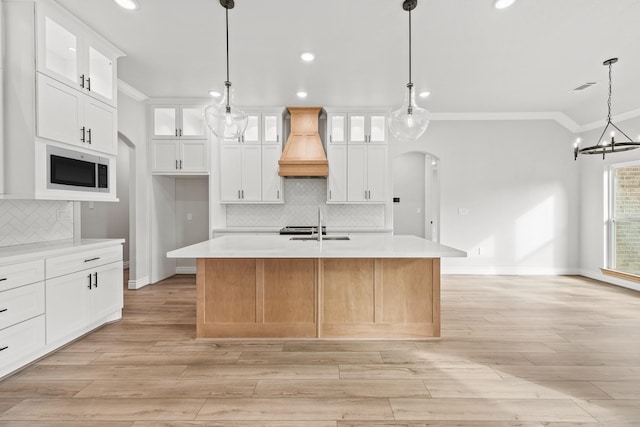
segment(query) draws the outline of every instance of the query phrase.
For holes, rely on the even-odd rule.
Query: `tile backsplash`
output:
[[[384,228],[385,222],[385,205],[370,205],[366,204],[358,205],[347,204],[343,205],[326,205],[326,189],[327,183],[326,179],[308,178],[288,178],[284,180],[285,204],[274,205],[270,204],[261,205],[257,204],[231,204],[226,206],[227,227],[263,227],[291,225],[312,225],[317,223],[317,207],[321,206],[325,225],[332,227],[359,227]]]
[[[0,200],[0,247],[73,238],[73,202],[63,201],[6,200]]]

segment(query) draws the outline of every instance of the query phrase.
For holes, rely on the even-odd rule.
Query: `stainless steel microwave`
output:
[[[61,148],[53,146],[47,146],[47,189],[63,190],[97,192],[109,192],[109,159],[85,153]]]

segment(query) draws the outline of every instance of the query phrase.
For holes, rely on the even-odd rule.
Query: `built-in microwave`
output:
[[[59,147],[47,145],[47,189],[96,192],[109,192],[109,159],[81,152],[65,149]]]

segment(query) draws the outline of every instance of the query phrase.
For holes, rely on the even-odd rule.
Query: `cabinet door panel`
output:
[[[280,144],[276,145],[262,145],[262,201],[269,202],[267,201],[278,202],[282,201],[283,196],[282,191],[282,178],[278,174],[279,165],[278,162],[282,152]]]
[[[366,145],[350,145],[348,148],[348,192],[347,197],[348,201],[356,202],[365,201],[366,182]]]
[[[37,49],[37,70],[80,90],[82,62],[81,56],[83,47],[83,42],[80,36],[81,30],[75,21],[62,13],[59,9],[50,4],[43,2],[37,5],[38,38]]]
[[[181,137],[188,138],[205,138],[206,134],[204,114],[204,108],[199,106],[197,107],[182,107],[181,112]]]
[[[122,262],[117,262],[100,267],[93,271],[94,276],[93,285],[91,292],[91,306],[92,320],[94,321],[102,319],[123,308],[123,266]]]
[[[184,141],[180,143],[181,154],[180,159],[182,160],[180,172],[208,172],[208,158],[207,141],[195,141]]]
[[[178,164],[177,166],[178,156],[178,141],[152,141],[152,172],[177,172]]]
[[[89,79],[85,85],[87,92],[90,96],[94,97],[113,106],[116,106],[116,58],[110,55],[108,50],[103,46],[103,42],[92,37],[86,37],[87,67],[87,74]]]
[[[44,282],[38,282],[33,284],[16,288],[0,293],[0,330],[7,327],[44,313],[45,295],[44,286]]]
[[[221,152],[220,159],[220,187],[221,201],[225,202],[240,201],[240,193],[242,186],[242,146],[238,145],[222,145],[220,148]]]
[[[53,343],[70,335],[88,325],[90,321],[89,285],[91,279],[89,271],[84,271],[46,280],[46,328],[47,344]]]
[[[366,119],[365,115],[361,114],[349,114],[349,141],[352,142],[361,143],[366,141],[366,133],[367,135],[366,126]]]
[[[114,108],[90,97],[84,97],[84,125],[87,129],[86,139],[88,146],[92,149],[115,155],[117,154],[117,110]]]
[[[279,144],[280,141],[281,129],[280,125],[281,121],[281,117],[277,115],[273,114],[263,114],[263,144]]]
[[[20,360],[43,348],[45,344],[45,323],[44,314],[0,331],[0,348],[5,348],[0,354],[0,376],[10,373],[5,371],[6,367],[13,362]]]
[[[242,139],[244,143],[251,144],[260,144],[260,114],[248,114],[248,122],[247,127],[243,135]]]
[[[379,114],[373,114],[369,116],[370,132],[370,143],[386,143],[386,119],[385,115]]]
[[[381,146],[369,145],[367,148],[367,188],[369,192],[369,196],[368,201],[382,202],[385,201],[386,163],[386,146]]]
[[[261,146],[242,146],[242,181],[243,201],[261,201]]]
[[[38,85],[37,116],[37,135],[44,138],[75,145],[84,146],[88,144],[82,142],[82,101],[82,93],[39,73],[37,81]]]
[[[173,138],[177,137],[177,131],[178,127],[177,120],[177,114],[178,112],[176,107],[153,107],[152,115],[153,117],[153,137],[160,138]]]
[[[330,145],[327,151],[329,167],[328,184],[328,191],[327,200],[331,202],[345,202],[347,199],[347,145]]]

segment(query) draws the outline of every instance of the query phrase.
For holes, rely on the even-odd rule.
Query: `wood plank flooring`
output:
[[[195,340],[195,276],[177,276],[136,291],[125,290],[125,307],[123,320],[105,326],[0,382],[0,426],[53,426],[180,427],[192,426],[268,427],[463,426],[472,427],[587,427],[640,426],[640,294],[579,277],[444,276],[442,282],[442,339],[419,341],[288,340]]]

